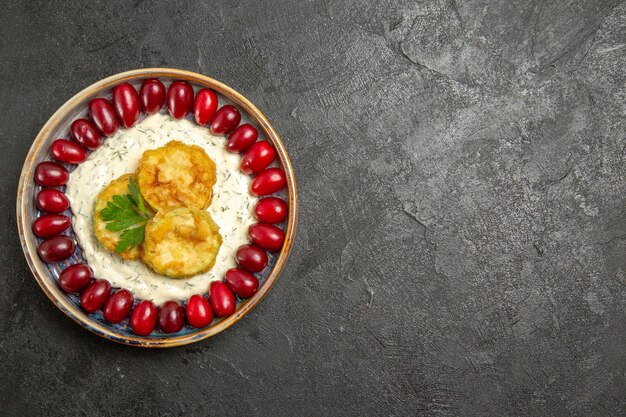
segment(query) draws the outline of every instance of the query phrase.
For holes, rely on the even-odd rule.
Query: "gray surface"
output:
[[[399,2],[321,1],[189,2],[94,2],[79,9],[65,1],[3,1],[0,10],[0,74],[3,81],[0,109],[1,246],[0,339],[0,401],[3,415],[258,415],[279,416],[410,415],[611,416],[626,415],[626,259],[624,85],[626,3],[617,1],[457,1]],[[90,334],[59,313],[38,288],[23,259],[15,227],[14,200],[19,170],[33,138],[48,117],[75,92],[109,74],[144,66],[171,66],[205,73],[240,90],[266,113],[282,136],[294,162],[300,191],[301,216],[297,240],[287,268],[265,300],[237,325],[214,338],[189,347],[160,351],[147,351],[118,346]]]

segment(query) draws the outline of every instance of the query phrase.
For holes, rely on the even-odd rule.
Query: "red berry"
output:
[[[226,148],[228,151],[233,153],[244,152],[257,140],[258,136],[258,132],[252,125],[248,124],[242,124],[236,128],[229,134],[227,143]]]
[[[259,200],[255,206],[254,215],[259,221],[267,223],[274,223],[274,224],[283,222],[287,218],[288,208],[287,203],[282,199],[275,197],[267,197]]]
[[[179,331],[183,328],[185,312],[180,303],[176,301],[167,301],[159,308],[158,317],[158,327],[165,333],[174,333]]]
[[[101,98],[98,98],[91,100],[88,106],[90,116],[96,126],[104,135],[109,136],[113,135],[119,127],[119,123],[116,116],[113,106],[107,99]]]
[[[73,239],[68,236],[62,235],[51,237],[43,241],[39,246],[37,250],[40,257],[44,262],[53,263],[60,262],[69,258],[73,253],[75,249],[75,243]]]
[[[68,199],[61,191],[54,189],[42,189],[38,194],[36,200],[36,205],[40,210],[52,213],[59,213],[69,208],[70,204]]]
[[[225,105],[218,110],[213,117],[210,127],[211,133],[215,135],[225,135],[232,131],[239,123],[241,119],[241,115],[235,106],[231,105]]]
[[[108,297],[111,289],[111,285],[107,280],[101,279],[97,279],[90,284],[80,295],[80,303],[83,309],[90,313],[97,311],[104,304]]]
[[[218,106],[218,98],[215,92],[209,89],[203,88],[197,92],[194,102],[194,117],[197,124],[203,126],[209,122],[216,111]]]
[[[45,214],[35,220],[32,226],[33,232],[39,237],[43,238],[58,235],[70,226],[70,220],[67,216],[56,214]]]
[[[267,264],[268,260],[267,254],[257,246],[250,244],[240,246],[236,254],[236,258],[239,265],[246,270],[250,272],[259,272],[263,270]]]
[[[58,282],[59,286],[67,293],[74,293],[79,292],[85,288],[93,279],[93,272],[90,267],[84,264],[76,264],[69,266],[62,271],[59,277]]]
[[[217,317],[227,317],[234,313],[236,309],[236,301],[233,293],[223,281],[214,281],[210,283],[209,300],[214,312]]]
[[[122,125],[126,128],[132,127],[137,120],[138,120],[140,112],[140,102],[138,93],[132,85],[128,83],[124,83],[117,86],[113,89],[112,100],[117,115]]]
[[[273,225],[265,223],[257,223],[250,226],[248,230],[249,237],[253,243],[264,249],[271,251],[277,251],[282,247],[284,240],[284,232],[279,228]]]
[[[140,100],[144,112],[149,115],[158,113],[161,109],[165,101],[166,95],[166,90],[164,84],[160,81],[156,79],[146,79],[143,83],[140,90]]]
[[[253,180],[250,187],[251,194],[258,196],[272,194],[281,190],[286,186],[286,178],[282,169],[273,167],[271,168],[267,168],[257,174]]]
[[[153,331],[156,325],[158,310],[154,303],[149,300],[143,300],[136,306],[132,312],[129,323],[135,334],[142,336],[147,336]]]
[[[167,93],[167,107],[170,115],[177,119],[183,119],[190,111],[193,104],[194,92],[193,88],[189,83],[182,81],[174,81],[170,86]]]
[[[86,160],[87,156],[85,149],[81,146],[74,142],[64,139],[56,139],[51,146],[51,152],[54,158],[61,162],[73,164],[78,164]]]
[[[244,155],[241,160],[240,167],[241,171],[248,175],[253,174],[262,170],[271,164],[274,160],[276,156],[276,150],[266,141],[260,141],[253,144]]]
[[[108,298],[104,306],[103,315],[106,321],[115,324],[120,322],[128,316],[134,302],[134,297],[132,293],[126,289],[119,289]]]
[[[55,162],[45,161],[38,164],[35,170],[35,182],[43,186],[53,187],[54,186],[60,186],[66,184],[69,179],[69,173],[65,167]]]
[[[97,129],[92,122],[86,119],[77,119],[70,125],[70,131],[72,138],[89,150],[96,150],[101,144],[101,136]]]
[[[197,294],[190,297],[186,305],[186,312],[187,322],[192,326],[198,328],[205,327],[211,323],[214,317],[213,311],[209,303],[202,295]]]
[[[239,297],[245,299],[250,298],[257,290],[259,283],[258,279],[251,273],[239,268],[230,268],[225,275],[225,281],[229,288]]]

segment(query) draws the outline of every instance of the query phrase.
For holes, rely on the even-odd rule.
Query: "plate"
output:
[[[33,143],[24,163],[19,181],[16,205],[19,235],[25,256],[36,280],[48,298],[64,313],[86,329],[109,340],[124,344],[143,347],[172,347],[196,342],[216,334],[230,327],[244,316],[264,297],[275,282],[284,267],[292,247],[297,217],[297,193],[293,170],[287,152],[277,133],[268,120],[255,106],[242,95],[226,85],[204,75],[179,69],[151,68],[134,70],[111,76],[93,84],[77,94],[60,107],[42,128]],[[214,320],[208,327],[197,329],[186,325],[179,333],[169,334],[155,332],[145,337],[135,335],[128,325],[128,318],[119,324],[110,324],[103,319],[101,310],[90,315],[81,309],[77,294],[65,294],[57,282],[60,272],[69,265],[82,261],[79,245],[70,259],[59,263],[45,263],[38,257],[37,248],[41,240],[33,232],[30,225],[41,214],[35,203],[37,193],[42,189],[33,180],[35,167],[42,161],[51,160],[50,147],[53,141],[59,138],[70,138],[69,127],[73,120],[87,116],[87,104],[96,97],[111,98],[112,88],[127,81],[139,91],[142,81],[149,78],[158,78],[167,86],[175,80],[187,81],[197,90],[201,88],[210,88],[218,94],[219,105],[232,104],[238,108],[242,116],[241,123],[251,123],[259,132],[259,139],[265,139],[273,145],[277,153],[276,164],[284,170],[288,186],[278,195],[288,201],[288,216],[283,226],[285,237],[284,244],[279,252],[270,255],[268,266],[256,275],[260,283],[258,290],[249,300],[238,300],[236,312],[229,317]],[[70,228],[68,235],[76,238]],[[164,105],[161,112],[166,114],[167,110]],[[187,117],[193,121],[193,113]],[[73,167],[66,165],[70,171]]]

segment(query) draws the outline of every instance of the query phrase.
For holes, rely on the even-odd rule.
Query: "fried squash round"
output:
[[[179,207],[188,207],[198,209],[204,209],[209,206],[212,196],[212,189],[216,181],[216,165],[201,147],[194,145],[187,145],[178,141],[171,141],[163,147],[152,150],[145,151],[140,160],[137,173],[139,190],[148,204],[156,210],[166,210]]]
[[[121,231],[113,231],[106,229],[107,224],[103,219],[101,215],[102,209],[106,208],[108,203],[114,195],[122,195],[128,193],[128,187],[131,177],[134,177],[134,174],[125,174],[120,177],[110,182],[100,193],[97,198],[94,213],[94,230],[97,238],[105,248],[112,252],[117,253],[115,249],[119,240]],[[124,252],[118,254],[123,258],[127,260],[139,259],[141,251],[139,247],[126,249]]]
[[[196,209],[183,207],[167,211],[160,211],[146,225],[142,256],[143,262],[158,273],[173,278],[186,278],[210,270],[214,264],[222,242],[218,226],[213,220],[209,213]]]

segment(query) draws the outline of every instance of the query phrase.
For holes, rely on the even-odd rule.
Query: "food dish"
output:
[[[90,158],[77,166],[70,176],[65,193],[72,201],[72,210],[81,214],[72,218],[73,229],[81,242],[83,255],[97,276],[106,276],[112,285],[129,289],[140,299],[152,299],[155,303],[160,304],[172,298],[182,300],[206,289],[211,281],[222,278],[228,269],[236,267],[237,263],[232,254],[240,246],[249,242],[247,228],[257,222],[252,210],[258,200],[248,192],[253,179],[239,170],[240,158],[238,153],[229,152],[224,145],[225,137],[211,134],[210,130],[197,124],[192,120],[172,118],[169,114],[157,113],[145,117],[130,128],[121,129],[103,142]],[[97,241],[91,237],[93,205],[96,194],[90,191],[102,189],[113,179],[126,173],[137,171],[144,152],[166,146],[172,140],[182,141],[189,145],[201,146],[216,164],[216,180],[214,194],[208,210],[212,217],[222,228],[221,233],[223,240],[218,257],[225,260],[216,264],[210,271],[183,281],[162,280],[140,261],[134,262],[121,262],[118,256],[108,251],[99,251]]]
[[[241,96],[222,84],[200,75],[178,70],[151,69],[119,74],[96,84],[67,102],[46,125],[36,140],[25,164],[18,193],[18,223],[27,260],[44,291],[68,315],[89,329],[112,340],[140,346],[159,347],[183,344],[207,337],[233,324],[263,297],[284,265],[292,242],[297,211],[295,184],[287,155],[276,133],[259,111]],[[151,220],[150,205],[146,203],[146,243],[137,240],[135,248],[153,268],[179,278],[190,276],[203,288],[194,288],[191,296],[175,283],[182,280],[168,278],[164,291],[171,299],[139,298],[137,289],[125,288],[118,282],[108,280],[105,273],[86,267],[86,260],[97,252],[94,245],[85,250],[95,239],[81,237],[81,221],[85,232],[92,225],[87,208],[95,206],[94,197],[82,198],[74,178],[88,178],[82,175],[99,154],[113,151],[123,130],[129,132],[144,123],[160,123],[158,133],[168,122],[190,135],[192,120],[202,124],[194,126],[220,139],[212,146],[227,155],[220,160],[209,153],[213,171],[206,163],[202,180],[189,182],[183,167],[173,169],[187,185],[199,183],[198,189],[180,199],[180,193],[155,189],[162,198],[150,198],[157,215]],[[228,166],[258,139],[267,144],[255,145],[256,153],[242,154],[246,164],[237,172],[254,176],[237,184],[249,191],[245,197],[249,216],[265,226],[247,227],[246,242],[235,247],[224,232],[227,225],[216,213],[238,211],[216,203],[230,199],[218,193],[229,190],[225,185],[233,169],[219,170]],[[167,263],[153,253],[164,242],[180,242],[181,237],[195,241],[193,246],[186,246],[182,264],[168,270]],[[88,181],[103,178],[106,184],[131,170],[117,171],[115,160],[107,159],[105,169],[92,171]],[[145,161],[135,158],[139,171],[137,182],[141,184],[141,166],[159,166],[149,156]],[[203,300],[207,302],[217,319],[204,326],[193,327],[206,320],[207,313]],[[150,286],[150,279],[163,279],[154,274],[138,274],[140,286]],[[132,149],[136,141],[128,141],[127,153],[152,151],[158,147]],[[205,281],[195,279],[208,268],[216,275]],[[194,149],[195,143],[173,144],[174,149]],[[280,219],[285,212],[284,222],[272,227],[263,221]],[[137,266],[140,260],[125,259],[110,252],[122,262]],[[179,138],[157,135],[164,145]],[[115,249],[119,249],[124,233],[130,231],[132,221],[119,237]],[[228,264],[229,257],[238,267],[215,271]],[[53,140],[68,131],[73,140]],[[150,184],[159,186],[161,182],[147,180],[147,194],[151,194]],[[102,220],[111,225],[112,220],[101,211]],[[223,250],[229,252],[224,261],[219,257]],[[129,191],[134,177],[127,176]],[[134,159],[118,154],[120,161]],[[214,184],[213,201],[208,191]],[[202,161],[201,153],[190,152]],[[91,197],[98,189],[92,184]],[[68,230],[68,217],[74,227]],[[161,106],[153,105],[164,97]]]

